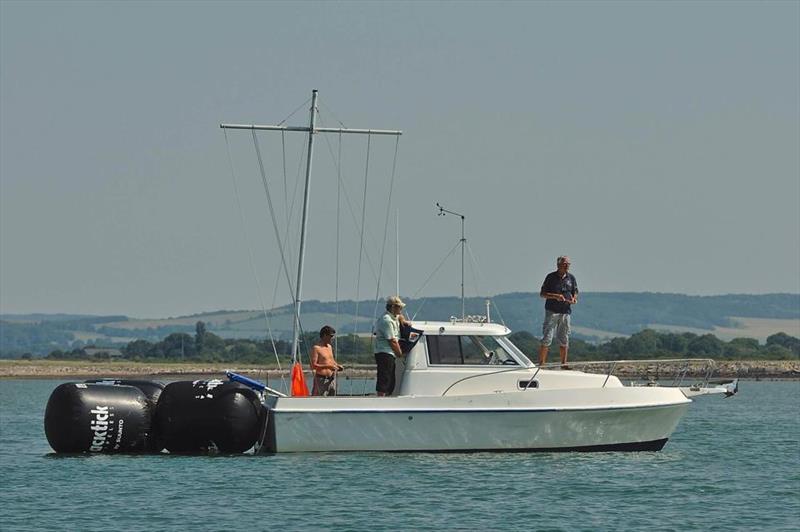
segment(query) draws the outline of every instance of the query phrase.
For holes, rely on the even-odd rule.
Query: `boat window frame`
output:
[[[496,335],[484,335],[472,333],[466,333],[462,334],[425,334],[426,340],[424,343],[426,356],[427,367],[473,368],[500,367],[510,367],[515,366],[519,368],[528,368],[534,365],[506,336]],[[491,338],[504,350],[510,359],[514,360],[517,364],[501,364],[497,365],[485,364],[468,364],[464,362],[464,358],[462,340],[465,337]],[[432,351],[429,338],[436,338],[436,343],[440,337],[452,337],[457,339],[459,363],[436,363],[432,361]],[[437,358],[441,358],[439,355],[439,347],[437,343],[436,350]]]
[[[460,340],[459,339],[461,335],[426,335],[425,347],[426,347],[427,362],[429,367],[440,367],[444,366],[459,367],[464,367],[462,349]],[[437,343],[436,350],[437,357],[441,359],[438,343],[440,338],[454,338],[457,340],[458,350],[458,358],[462,361],[459,363],[436,363],[432,362],[432,356],[431,358],[432,351],[430,343],[431,339],[435,339]]]
[[[506,350],[512,357],[516,359],[520,366],[528,368],[536,366],[509,338],[507,334],[503,336],[496,336],[495,338]]]

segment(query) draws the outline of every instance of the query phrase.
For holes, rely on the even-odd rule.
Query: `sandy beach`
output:
[[[0,379],[21,378],[76,379],[110,377],[144,377],[171,378],[185,376],[223,376],[227,369],[265,381],[279,378],[287,373],[288,368],[279,369],[274,365],[249,365],[237,366],[228,364],[162,363],[121,361],[116,362],[0,360]],[[747,378],[800,379],[800,361],[718,361],[714,376],[724,378]],[[375,373],[373,365],[359,365],[346,368],[343,376],[354,378],[372,378]],[[670,378],[681,368],[666,363],[648,367],[648,374],[654,374],[662,378]],[[613,370],[615,375],[626,378],[633,378],[643,375],[642,365],[620,365]],[[576,369],[605,374],[607,366],[591,366],[581,368],[579,363],[574,363]],[[702,376],[699,366],[696,374],[688,373],[690,377]]]
[[[160,363],[121,361],[115,362],[62,361],[0,360],[0,379],[18,378],[77,379],[84,379],[107,377],[121,378],[126,377],[158,377],[165,378],[187,376],[202,376],[209,377],[225,375],[225,371],[229,370],[263,380],[280,378],[288,373],[288,367],[281,369],[272,364],[258,365],[236,365],[220,363]],[[346,370],[348,375],[354,377],[374,376],[374,365],[352,366]]]

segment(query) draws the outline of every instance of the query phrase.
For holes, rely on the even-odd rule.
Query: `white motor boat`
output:
[[[728,386],[625,386],[616,376],[573,370],[544,369],[534,364],[507,338],[511,331],[501,324],[450,321],[413,323],[424,332],[420,340],[398,365],[398,385],[392,397],[363,396],[295,397],[268,395],[264,401],[269,413],[261,452],[348,451],[656,451],[662,449],[690,404],[693,394],[734,394],[735,382]]]
[[[398,365],[397,385],[393,396],[289,397],[235,374],[228,374],[265,392],[264,402],[269,414],[259,449],[269,452],[334,451],[559,451],[658,450],[663,447],[691,402],[690,395],[731,392],[723,387],[697,387],[625,386],[613,375],[535,366],[508,338],[511,331],[503,325],[489,323],[488,310],[486,319],[468,320],[464,310],[464,258],[465,250],[464,215],[445,209],[437,203],[439,214],[451,214],[461,218],[462,277],[461,282],[462,318],[444,322],[414,322],[414,327],[423,331],[420,340]],[[286,278],[289,274],[269,191],[268,181],[256,138],[256,131],[307,132],[305,187],[294,298],[292,361],[298,363],[304,256],[307,231],[309,186],[314,137],[321,133],[400,137],[402,131],[319,127],[317,123],[317,90],[312,93],[309,127],[289,127],[284,125],[220,124],[224,130],[249,130],[252,135]],[[360,229],[362,249],[364,237],[363,222]],[[369,167],[369,141],[365,166]]]
[[[465,316],[464,277],[465,232],[463,215],[446,209],[437,203],[440,213],[461,217],[462,277],[461,281],[462,317],[445,322],[413,322],[418,334],[397,364],[395,393],[387,398],[375,395],[319,397],[289,397],[245,376],[228,372],[229,379],[256,389],[262,394],[220,380],[175,382],[167,386],[151,382],[115,380],[60,385],[51,395],[45,415],[45,433],[56,452],[209,452],[243,452],[253,447],[256,452],[355,451],[657,451],[664,447],[695,395],[720,394],[731,395],[736,392],[736,382],[708,387],[709,372],[701,385],[683,386],[680,374],[671,386],[659,386],[656,380],[626,386],[611,372],[619,363],[681,362],[683,368],[698,362],[713,367],[712,360],[579,362],[570,369],[535,365],[511,341],[508,327],[490,322],[488,300],[485,318]],[[290,277],[256,134],[257,130],[308,132],[304,198],[294,303],[292,355],[293,368],[298,370],[303,271],[308,212],[309,184],[314,136],[321,133],[400,136],[401,131],[316,127],[317,91],[312,92],[309,126],[221,124],[221,128],[251,130],[285,276]],[[609,366],[606,373],[592,372],[600,363]],[[361,247],[364,239],[362,211]]]

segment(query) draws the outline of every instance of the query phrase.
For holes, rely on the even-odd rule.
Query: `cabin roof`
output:
[[[433,335],[443,334],[444,335],[471,335],[494,336],[504,336],[511,333],[510,329],[501,324],[494,323],[461,322],[439,321],[414,321],[410,323],[415,328],[423,330],[424,334]]]

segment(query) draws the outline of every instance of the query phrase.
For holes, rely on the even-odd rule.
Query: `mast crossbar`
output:
[[[292,358],[293,363],[299,362],[298,353],[300,334],[300,315],[302,300],[302,290],[304,263],[310,190],[310,180],[313,156],[314,133],[323,133],[381,135],[402,136],[402,131],[394,130],[359,129],[339,128],[317,128],[316,124],[318,92],[315,88],[312,92],[309,127],[305,127],[274,125],[236,124],[220,124],[220,129],[229,129],[252,130],[255,139],[255,130],[262,130],[300,132],[308,133],[308,142],[303,207],[300,237],[300,245],[294,303]],[[363,243],[363,216],[362,218],[362,247]],[[261,170],[263,178],[264,172],[262,166]],[[258,151],[258,143],[255,147]]]
[[[220,128],[225,129],[265,130],[280,131],[307,132],[311,131],[309,127],[291,126],[263,125],[247,124],[220,124]],[[350,133],[359,134],[382,135],[392,135],[397,136],[402,135],[402,131],[398,130],[359,129],[343,128],[314,128],[313,133],[339,133],[346,134]]]

